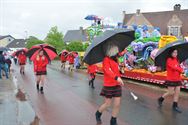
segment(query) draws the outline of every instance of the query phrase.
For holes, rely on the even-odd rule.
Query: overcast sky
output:
[[[16,38],[22,38],[26,37],[26,30],[27,32],[27,36],[33,35],[43,40],[47,33],[52,26],[58,26],[59,30],[65,34],[67,30],[73,29],[77,29],[81,26],[87,27],[92,23],[84,19],[84,17],[90,14],[94,14],[106,18],[108,18],[110,23],[121,22],[123,18],[122,11],[126,11],[126,13],[135,13],[137,9],[141,9],[141,12],[158,11],[172,10],[174,5],[178,3],[182,5],[182,9],[188,9],[188,0],[0,0],[0,35],[5,35],[9,34]]]

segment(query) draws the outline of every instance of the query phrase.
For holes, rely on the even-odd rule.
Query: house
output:
[[[86,30],[82,29],[84,28],[82,27],[81,26],[79,30],[68,30],[64,37],[64,42],[68,44],[73,41],[77,41],[86,42],[88,41],[88,39],[87,35]]]
[[[14,51],[21,49],[26,48],[26,45],[27,43],[25,39],[15,39],[5,47],[9,48]]]
[[[1,47],[5,47],[14,40],[16,39],[10,35],[6,35],[4,36],[0,36],[0,45]]]
[[[128,14],[127,15],[125,11],[123,11],[124,17],[123,21],[123,25],[130,26],[134,24],[139,25],[147,25],[157,27],[161,28],[160,29],[161,34],[168,35],[172,34],[178,37],[180,37],[186,34],[187,31],[188,33],[188,22],[187,24],[188,18],[188,9],[185,9],[181,10],[181,6],[180,4],[176,4],[174,7],[174,10],[170,11],[153,12],[141,13],[139,9],[135,12],[137,13]]]

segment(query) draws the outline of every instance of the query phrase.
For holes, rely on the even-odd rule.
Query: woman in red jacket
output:
[[[43,88],[45,76],[47,74],[47,70],[46,67],[47,69],[48,60],[44,54],[43,50],[40,50],[39,53],[34,61],[34,71],[37,78],[37,82],[36,86],[38,91],[40,90],[40,91],[43,95]],[[39,83],[41,86],[42,87],[39,87]]]
[[[65,69],[65,65],[67,58],[67,53],[65,52],[61,54],[61,64],[62,62],[61,68]]]
[[[97,67],[94,63],[93,65],[89,65],[88,68],[88,72],[90,76],[89,86],[91,86],[94,90],[95,86],[94,88],[94,82],[97,70]]]
[[[69,59],[67,59],[69,62],[69,68],[67,68],[71,71],[73,71],[74,63],[74,58],[75,58],[73,54],[74,53],[70,53],[67,58]]]
[[[179,113],[181,113],[181,111],[178,106],[178,102],[180,90],[180,86],[182,85],[181,82],[182,81],[181,77],[181,73],[183,73],[183,69],[181,68],[177,57],[178,57],[178,51],[175,49],[171,49],[169,52],[169,57],[167,59],[166,66],[167,72],[166,83],[165,83],[168,87],[168,91],[159,98],[158,101],[159,106],[161,107],[163,102],[165,98],[166,97],[170,95],[174,95],[172,109],[173,107],[173,110]]]
[[[24,74],[25,72],[25,66],[27,57],[26,56],[24,51],[22,51],[18,56],[19,63],[20,67],[20,74]]]
[[[114,99],[112,112],[112,116],[110,121],[110,125],[117,125],[117,121],[116,119],[120,109],[120,105],[122,93],[122,89],[121,86],[124,85],[124,84],[120,76],[119,68],[117,60],[118,51],[118,47],[114,45],[108,45],[108,50],[107,48],[106,56],[103,61],[104,80],[104,82],[102,90],[100,95],[104,97],[104,102],[99,108],[95,115],[96,117],[97,124],[101,124],[102,123],[101,118],[102,113],[109,107],[111,106],[112,100],[113,99]]]

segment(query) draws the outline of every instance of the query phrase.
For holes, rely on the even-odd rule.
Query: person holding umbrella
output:
[[[20,52],[20,54],[18,55],[18,59],[20,67],[20,74],[24,74],[25,72],[25,68],[27,57],[26,58],[26,53],[24,51]]]
[[[89,85],[90,86],[94,89],[95,87],[94,86],[94,82],[96,74],[98,68],[97,68],[96,64],[91,64],[93,65],[89,65],[88,68],[88,72],[90,76]]]
[[[178,57],[178,50],[173,48],[169,50],[169,53],[167,57],[166,64],[167,74],[166,83],[165,83],[168,87],[168,91],[159,98],[158,101],[159,106],[161,107],[163,102],[165,98],[171,95],[174,95],[173,100],[173,107],[172,105],[173,110],[179,113],[183,112],[179,109],[178,104],[179,97],[181,84],[182,79],[181,78],[181,74],[183,73],[183,69],[180,66],[179,60]]]
[[[54,47],[50,46],[47,44],[41,44],[33,46],[27,53],[27,57],[28,55],[29,59],[33,61],[34,67],[34,72],[36,76],[36,87],[39,92],[39,89],[42,95],[44,92],[43,88],[44,84],[45,77],[47,73],[47,66],[49,63],[49,61],[53,60],[57,55],[56,49]]]
[[[118,53],[123,51],[135,38],[135,33],[133,30],[123,29],[116,29],[112,30],[106,30],[102,35],[95,37],[92,43],[88,48],[85,53],[83,61],[86,63],[90,65],[95,64],[101,62],[103,62],[104,80],[102,91],[101,91],[100,95],[104,97],[104,102],[99,108],[95,114],[95,119],[96,117],[97,124],[102,124],[101,116],[104,111],[111,105],[111,104],[113,100],[113,104],[112,115],[110,122],[110,125],[117,125],[117,117],[120,109],[120,105],[122,93],[122,88],[120,87],[124,85],[124,84],[120,76],[121,76],[119,70],[118,61]]]
[[[181,74],[184,72],[180,65],[183,62],[188,58],[188,55],[186,54],[188,49],[188,42],[186,42],[182,40],[178,40],[176,41],[171,43],[167,45],[158,51],[155,58],[155,65],[160,67],[162,71],[163,70],[167,70],[167,75],[165,85],[167,85],[168,89],[168,91],[159,98],[158,99],[158,103],[160,107],[162,106],[164,99],[170,95],[174,95],[172,109],[176,112],[180,113],[183,112],[179,109],[178,104],[180,90],[182,79]]]
[[[108,49],[107,50],[106,55],[103,61],[104,81],[103,87],[101,92],[100,95],[104,97],[104,103],[100,106],[95,115],[96,115],[96,120],[99,125],[101,122],[101,116],[104,111],[109,107],[111,106],[112,100],[113,99],[114,99],[112,112],[112,116],[110,121],[110,125],[117,125],[117,121],[116,119],[120,109],[121,98],[122,94],[122,90],[121,86],[125,85],[124,84],[123,81],[120,76],[119,68],[118,63],[118,58],[117,56],[119,51],[117,46],[113,45],[108,45]]]
[[[34,61],[34,72],[37,78],[37,82],[36,87],[38,91],[40,90],[43,95],[43,88],[44,84],[45,76],[47,73],[46,66],[47,68],[48,60],[44,54],[44,51],[42,50],[40,50]],[[39,87],[39,85],[40,83],[41,87]]]
[[[71,71],[73,71],[74,63],[74,57],[75,59],[73,52],[71,52],[71,54],[70,52],[67,58],[67,59],[69,63],[69,68],[67,68]]]
[[[61,63],[62,63],[61,68],[65,69],[65,65],[68,52],[69,51],[64,50],[60,55]]]
[[[10,58],[11,57],[9,57],[5,59],[5,61],[8,66],[8,71],[10,75],[10,70],[12,62]]]
[[[0,79],[2,79],[2,70],[4,70],[7,80],[8,78],[8,70],[6,70],[5,65],[6,61],[4,55],[3,56],[3,51],[0,51]]]

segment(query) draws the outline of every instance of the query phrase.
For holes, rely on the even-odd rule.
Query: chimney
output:
[[[140,15],[140,9],[137,9],[136,11],[136,15]]]
[[[181,10],[181,5],[179,4],[175,4],[174,7],[174,11],[177,11]]]
[[[83,27],[80,27],[80,31],[82,34],[83,35],[84,35],[84,31]]]

